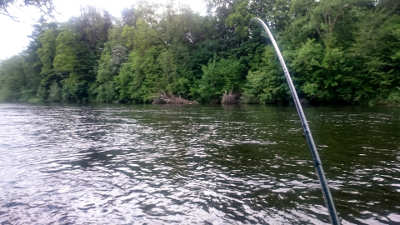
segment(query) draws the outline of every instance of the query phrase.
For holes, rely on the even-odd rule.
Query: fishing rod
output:
[[[325,202],[329,212],[330,216],[331,223],[334,225],[339,225],[340,223],[337,214],[333,199],[331,194],[329,188],[322,165],[318,152],[307,121],[301,104],[292,80],[282,55],[274,38],[267,25],[261,19],[256,17],[252,19],[260,23],[268,35],[272,43],[281,65],[283,69],[286,80],[288,85],[299,116],[301,121],[302,126],[304,131],[308,146],[310,150],[316,171],[319,179]]]

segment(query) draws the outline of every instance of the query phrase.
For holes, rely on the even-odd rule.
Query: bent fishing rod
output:
[[[291,95],[297,110],[298,115],[299,115],[308,146],[310,150],[314,164],[320,183],[326,206],[328,209],[330,216],[331,223],[334,225],[340,225],[337,214],[333,199],[331,194],[329,188],[322,165],[314,140],[301,104],[289,72],[286,66],[285,62],[276,42],[271,32],[266,24],[259,18],[252,18],[261,24],[265,31],[268,35],[270,40],[272,43],[281,65],[288,85],[290,89]]]

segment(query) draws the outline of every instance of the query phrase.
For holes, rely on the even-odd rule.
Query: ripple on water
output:
[[[320,190],[295,112],[283,107],[250,107],[227,109],[216,107],[173,107],[166,108],[155,106],[107,107],[0,105],[0,223],[35,224],[264,224],[329,224]],[[312,129],[319,145],[338,210],[344,224],[395,224],[400,222],[398,201],[400,192],[399,139],[395,131],[400,125],[399,117],[390,112],[338,111],[334,109],[319,108],[309,112]]]

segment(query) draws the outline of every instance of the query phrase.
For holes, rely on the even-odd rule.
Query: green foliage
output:
[[[60,86],[57,81],[53,81],[50,85],[49,89],[48,98],[47,100],[50,102],[60,102],[62,99],[62,95],[61,91],[62,91]]]
[[[400,40],[400,15],[392,15],[382,11],[378,11],[366,17],[368,18],[361,24],[360,33],[356,36],[356,40],[351,49],[351,52],[357,60],[357,64],[362,66],[357,67],[358,74],[363,81],[363,87],[368,87],[370,92],[366,99],[379,98],[385,98],[385,96],[389,96],[393,89],[400,86],[400,62],[399,58]]]
[[[110,35],[109,40],[105,45],[101,56],[99,62],[96,78],[96,82],[93,83],[90,89],[90,94],[95,102],[106,103],[110,103],[114,102],[118,100],[118,95],[117,88],[116,84],[114,80],[119,73],[122,63],[126,62],[127,56],[127,48],[123,45],[124,39],[123,41],[121,37],[121,33],[118,33],[119,28],[115,28],[110,31]]]
[[[398,86],[396,89],[390,92],[386,101],[389,103],[391,103],[400,104],[400,89]]]
[[[228,26],[235,30],[235,33],[238,37],[243,38],[247,38],[249,35],[249,31],[250,21],[252,17],[252,16],[249,11],[247,5],[248,7],[249,1],[247,0],[240,0],[242,1],[237,1],[233,7],[233,12],[227,17],[226,22]]]
[[[262,61],[251,70],[249,72],[247,76],[247,82],[244,88],[243,98],[245,102],[250,103],[269,104],[283,102],[287,102],[289,97],[288,90],[283,73],[279,64],[278,60],[275,55],[272,47],[266,47],[264,52]]]
[[[108,32],[112,25],[111,17],[108,12],[102,11],[104,12],[98,10],[94,7],[88,7],[81,9],[81,15],[77,19],[77,20],[72,22],[71,24],[77,34],[79,34],[79,38],[96,57],[101,54],[101,50],[108,37]]]
[[[96,97],[95,102],[102,103],[112,103],[117,101],[118,97],[117,87],[115,82],[113,81],[108,81],[100,85],[95,89],[95,93],[94,93]]]
[[[1,63],[0,76],[0,100],[5,101],[18,101],[22,94],[23,89],[25,85],[25,75],[23,69],[23,57],[16,56],[6,61]]]
[[[77,45],[77,40],[76,35],[72,32],[68,30],[63,30],[58,36],[56,40],[56,54],[54,58],[53,65],[55,73],[56,72],[63,73],[68,73],[66,74],[73,72],[75,67],[78,62],[77,53],[78,46]]]
[[[163,91],[171,93],[173,92],[173,86],[172,86],[175,82],[177,78],[178,74],[177,73],[177,65],[175,61],[175,56],[172,52],[167,50],[163,50],[158,57],[157,60],[160,67],[161,76],[159,81],[157,82],[161,85],[160,86],[161,91]]]
[[[48,29],[43,32],[39,37],[39,41],[41,46],[37,51],[37,53],[40,59],[42,65],[41,69],[41,73],[43,74],[47,74],[52,72],[53,66],[53,60],[55,56],[56,52],[56,40],[58,33],[55,29]]]
[[[107,13],[91,7],[83,9],[81,16],[72,19],[65,23],[46,23],[43,19],[35,26],[29,46],[21,55],[0,62],[0,101],[47,101],[52,102],[149,103],[161,95],[168,96],[177,96],[206,103],[218,103],[226,92],[241,96],[244,102],[266,104],[289,102],[288,88],[272,47],[262,29],[250,20],[255,16],[265,19],[279,43],[300,96],[316,104],[355,104],[399,103],[400,72],[400,2],[395,0],[376,1],[369,0],[209,0],[210,12],[209,16],[201,16],[186,8],[175,9],[170,3],[162,14],[155,5],[143,4],[123,11],[121,21],[115,20]],[[3,5],[7,7],[12,1],[5,1]]]
[[[70,102],[83,103],[88,101],[87,91],[88,87],[87,83],[84,79],[83,81],[80,76],[74,73],[67,77],[69,78],[63,80],[62,83],[62,100],[66,102]]]
[[[134,43],[135,31],[134,27],[128,26],[127,25],[122,28],[121,39],[122,39],[124,44],[128,49],[132,50],[134,47]]]
[[[207,65],[202,67],[203,74],[201,79],[199,82],[199,86],[197,91],[201,102],[219,102],[223,94],[229,92],[239,92],[241,85],[242,66],[238,60],[232,58],[228,59],[220,59],[217,61],[215,56],[214,59],[207,64]]]
[[[159,53],[158,49],[154,47],[146,51],[145,51],[143,55],[138,52],[133,52],[131,53],[128,61],[122,65],[119,75],[116,78],[117,88],[120,94],[119,99],[120,102],[125,102],[146,103],[151,102],[153,98],[155,98],[160,91],[162,85],[166,85],[164,81],[162,81],[161,72],[157,59]]]

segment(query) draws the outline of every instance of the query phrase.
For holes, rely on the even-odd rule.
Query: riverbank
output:
[[[86,102],[81,103],[65,102],[54,102],[44,101],[38,98],[31,98],[18,101],[0,101],[0,103],[17,103],[40,104],[79,104],[86,105],[84,104],[95,105],[109,104],[116,105],[141,105],[145,104],[166,105],[205,105],[203,106],[212,105],[263,105],[274,106],[291,105],[292,101],[276,103],[272,104],[249,103],[244,100],[239,98],[238,95],[231,95],[229,102],[226,96],[224,95],[221,101],[215,101],[212,103],[201,103],[192,100],[188,100],[178,96],[164,94],[159,97],[155,98],[148,103],[120,103],[116,102],[112,103]],[[367,106],[372,107],[377,106],[381,106],[400,107],[400,99],[397,98],[397,95],[389,98],[385,99],[380,98],[361,103],[356,104],[344,103],[314,103],[304,99],[300,99],[302,104],[308,106]]]

